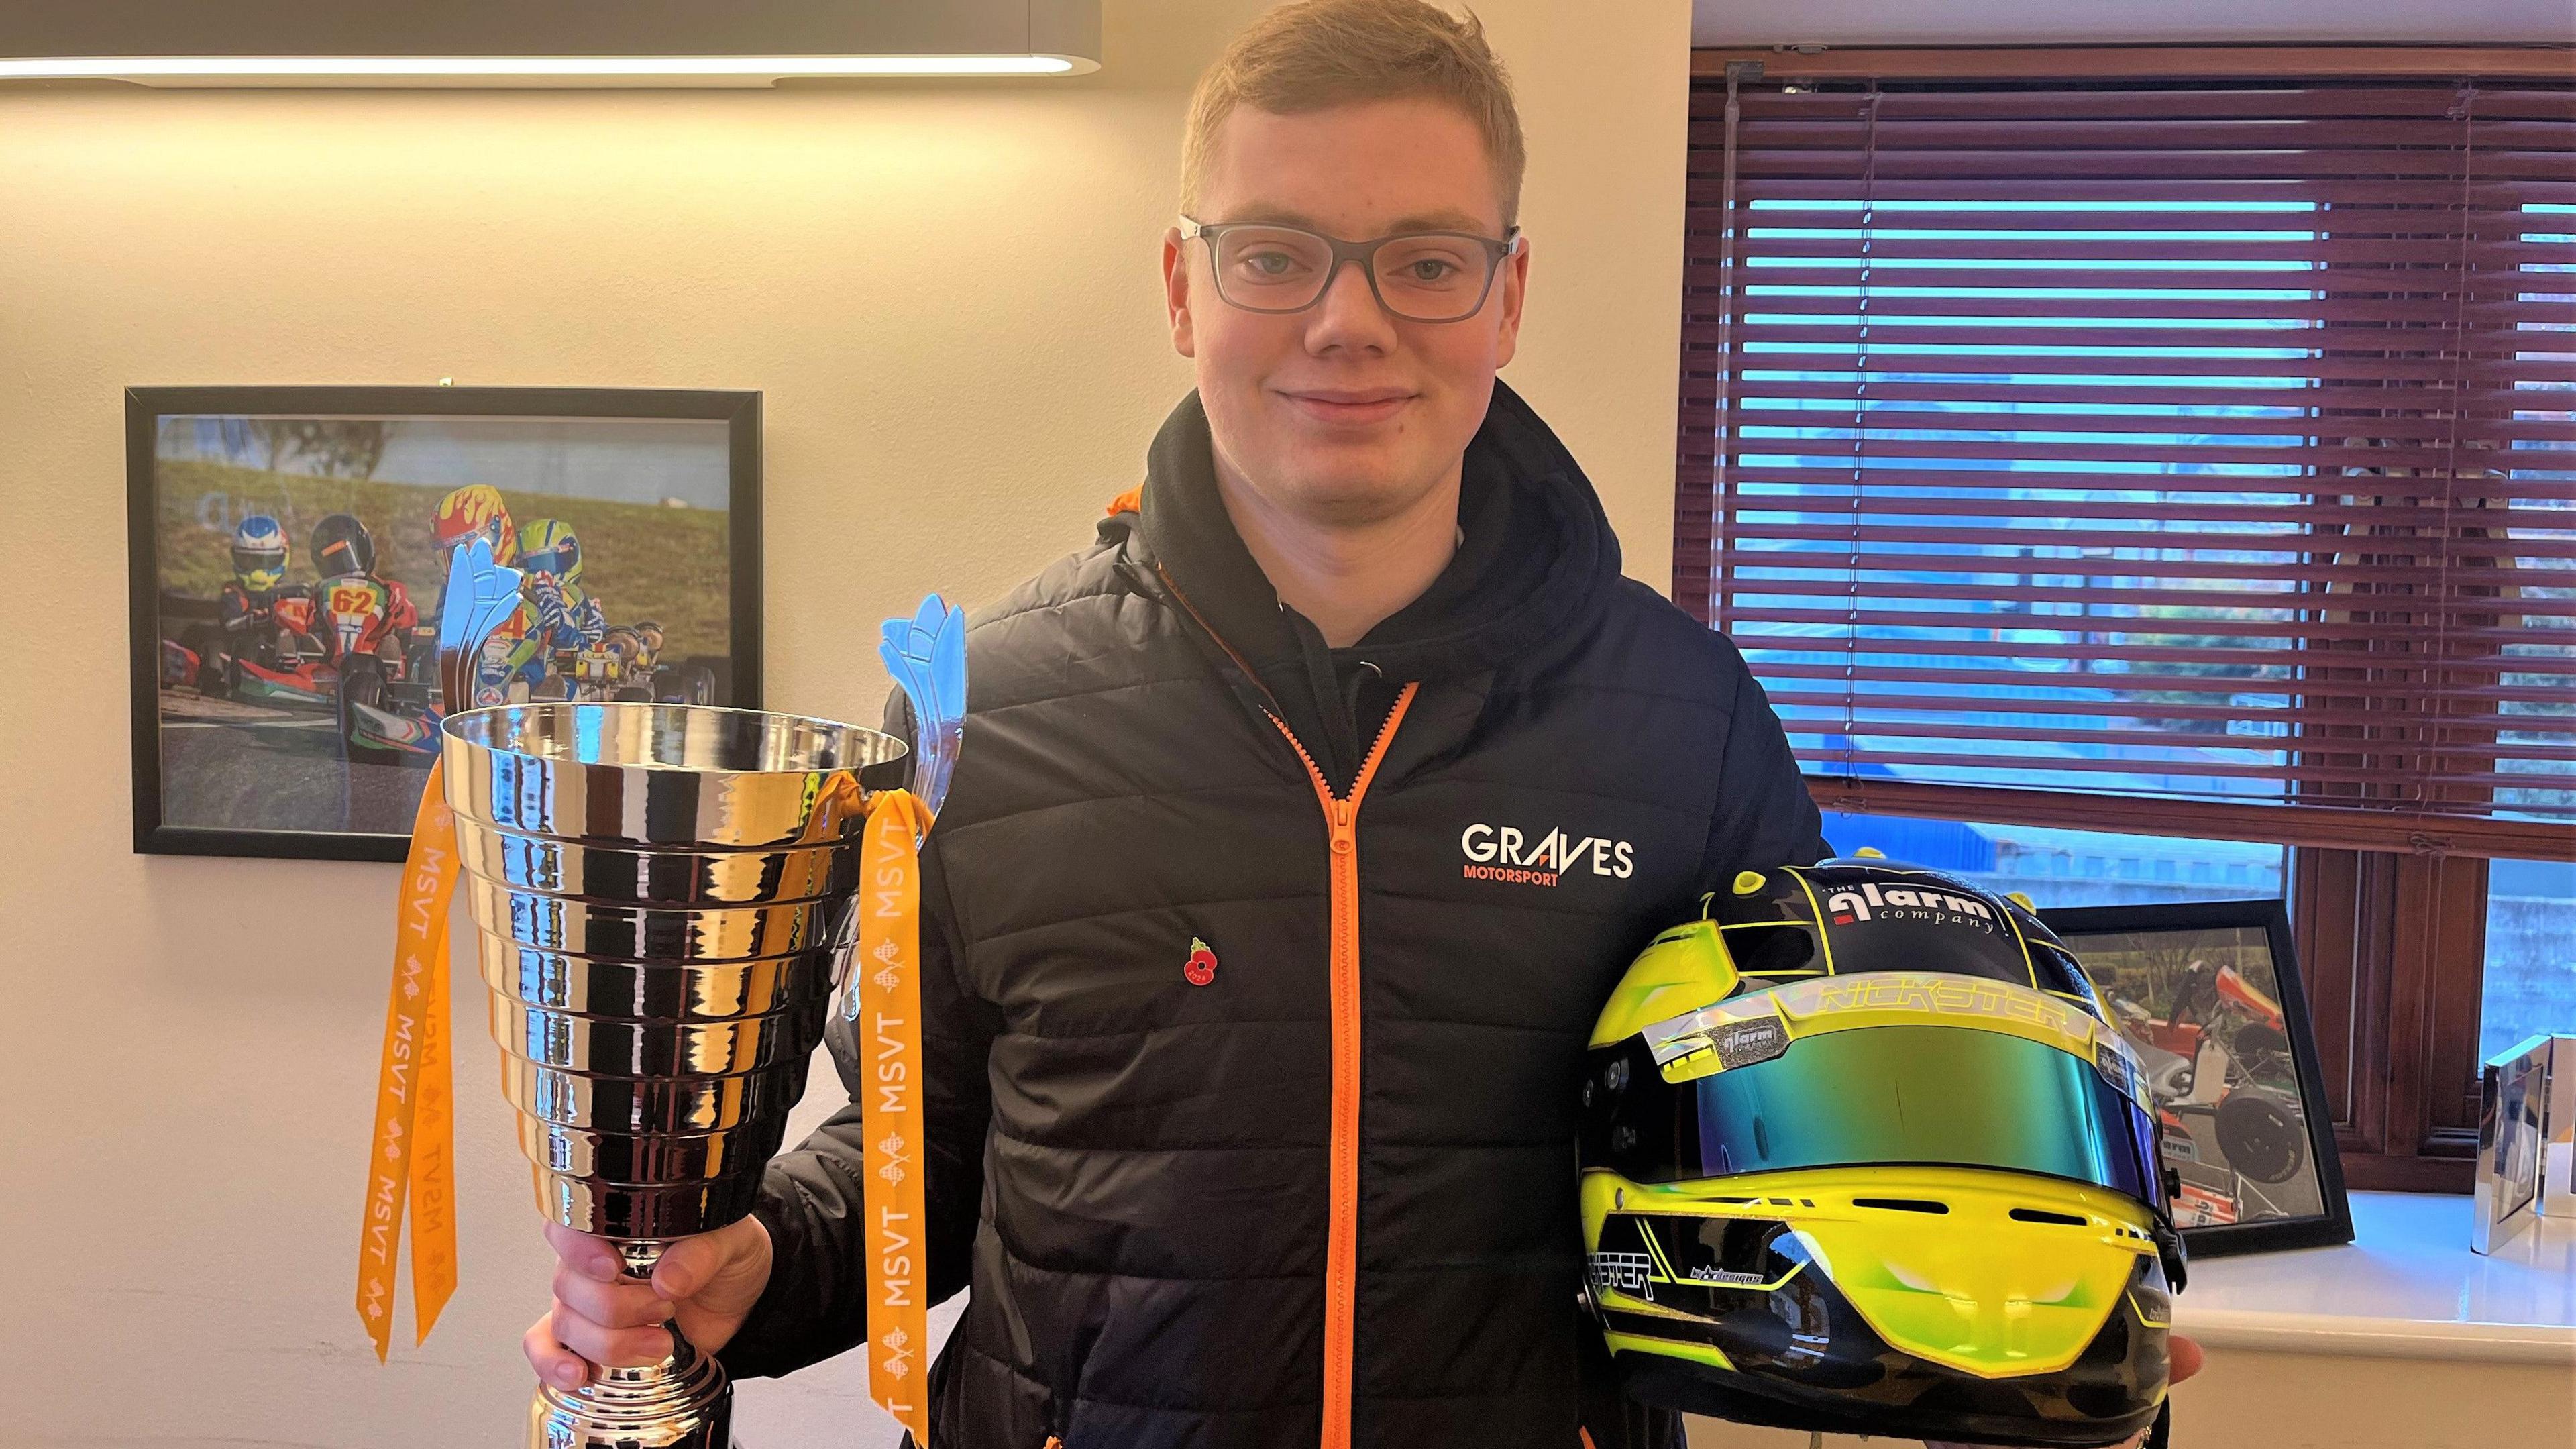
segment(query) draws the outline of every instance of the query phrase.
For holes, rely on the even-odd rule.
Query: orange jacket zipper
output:
[[[1321,1449],[1349,1449],[1352,1439],[1358,1225],[1361,1028],[1356,821],[1365,793],[1419,685],[1408,682],[1398,693],[1345,798],[1335,796],[1322,772],[1282,719],[1272,718],[1307,770],[1328,824],[1330,885],[1330,979],[1329,1002],[1331,1070],[1328,1221],[1322,1387]]]

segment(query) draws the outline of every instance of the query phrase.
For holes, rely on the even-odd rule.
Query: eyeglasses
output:
[[[1319,302],[1344,263],[1358,263],[1381,307],[1398,318],[1427,324],[1461,321],[1480,311],[1501,262],[1520,250],[1521,232],[1514,227],[1502,239],[1457,232],[1407,232],[1355,243],[1299,228],[1267,223],[1204,223],[1180,217],[1183,240],[1206,240],[1219,297],[1240,310],[1281,315],[1305,310]]]

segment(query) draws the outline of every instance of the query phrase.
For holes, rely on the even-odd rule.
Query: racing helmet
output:
[[[562,585],[577,587],[581,580],[582,554],[578,537],[568,523],[553,518],[533,519],[519,528],[517,538],[518,566],[529,571],[551,574]]]
[[[623,664],[632,665],[647,658],[643,637],[633,626],[620,625],[608,627],[604,632],[599,647],[618,658]]]
[[[1739,875],[1699,919],[1660,934],[1632,964],[1591,1034],[1580,1092],[1580,1204],[1588,1258],[1586,1294],[1633,1396],[1652,1405],[1795,1429],[1955,1441],[2072,1446],[2114,1445],[2156,1422],[2167,1389],[2170,1300],[2185,1276],[2144,1078],[2074,957],[2020,900],[1869,854]]]
[[[316,526],[311,539],[316,570],[324,578],[370,575],[374,572],[376,559],[374,544],[370,532],[358,518],[345,512],[325,516]]]
[[[286,535],[273,515],[254,514],[243,518],[234,531],[231,543],[231,559],[234,575],[244,589],[256,595],[275,591],[284,581],[289,559],[289,543]]]
[[[518,550],[517,533],[501,494],[488,484],[468,484],[452,490],[440,502],[433,516],[433,542],[441,558],[479,533],[489,541],[495,563],[506,565],[514,564]]]

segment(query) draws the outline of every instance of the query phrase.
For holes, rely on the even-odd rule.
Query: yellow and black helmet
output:
[[[2144,1078],[2073,956],[2022,903],[1929,871],[1866,856],[1741,874],[1701,919],[1659,935],[1630,967],[1591,1035],[1582,1090],[1581,1196],[1590,1301],[1633,1396],[1659,1406],[1796,1429],[1961,1441],[2068,1446],[2112,1445],[2155,1423],[2166,1393],[2169,1303],[2183,1276]]]

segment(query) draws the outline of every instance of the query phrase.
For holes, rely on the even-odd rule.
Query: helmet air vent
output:
[[[2014,1207],[2007,1216],[2017,1221],[2083,1227],[2088,1225],[2088,1220],[2080,1216],[2032,1207]]]
[[[1856,1197],[1851,1200],[1854,1207],[1939,1215],[1945,1215],[1950,1211],[1947,1204],[1931,1200],[1902,1198],[1864,1198]]]

